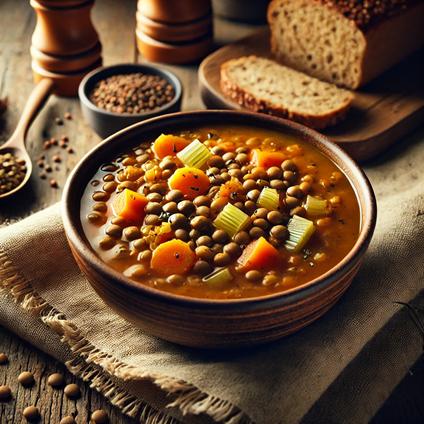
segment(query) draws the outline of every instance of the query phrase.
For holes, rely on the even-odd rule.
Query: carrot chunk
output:
[[[263,236],[258,239],[253,241],[248,245],[247,245],[242,254],[237,261],[245,270],[249,270],[253,269],[260,270],[268,270],[278,266],[281,261],[281,257],[279,253]]]
[[[141,194],[128,189],[126,189],[118,195],[115,199],[112,206],[116,215],[118,215],[130,222],[135,223],[141,224],[145,216],[145,207],[148,203],[148,199]]]
[[[250,162],[256,167],[261,167],[265,169],[269,169],[271,167],[275,166],[280,167],[283,161],[287,158],[285,154],[281,152],[275,151],[263,151],[259,149],[253,149],[251,152]]]
[[[155,154],[159,159],[163,159],[167,156],[174,156],[183,149],[191,143],[191,141],[178,136],[161,134],[155,141],[153,145],[153,150]]]
[[[186,167],[177,169],[172,176],[169,181],[169,185],[172,190],[177,189],[183,192],[183,193],[187,199],[192,200],[198,196],[204,194],[208,190],[210,186],[210,182],[208,176],[204,172],[199,169],[190,167]]]
[[[190,248],[188,244],[180,240],[174,239],[159,245],[153,252],[151,263],[152,268],[161,275],[166,276],[175,275],[173,274],[183,275],[190,271],[194,265],[196,260],[196,255]]]
[[[232,177],[230,181],[228,181],[223,185],[220,188],[220,197],[230,197],[234,200],[237,201],[239,196],[239,194],[243,193],[243,186],[241,182],[236,178]]]

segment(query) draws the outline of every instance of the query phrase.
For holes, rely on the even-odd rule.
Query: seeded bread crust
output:
[[[252,59],[264,61],[268,61],[268,59],[260,58],[256,56],[249,56],[231,60],[221,65],[221,81],[220,79],[221,88],[225,96],[240,105],[255,112],[263,113],[281,118],[288,119],[315,129],[322,129],[329,126],[332,126],[341,121],[345,118],[354,97],[353,93],[347,93],[345,102],[338,108],[329,110],[318,114],[301,112],[279,105],[272,104],[268,101],[255,95],[251,91],[241,87],[240,84],[229,76],[228,68],[245,62]],[[283,69],[284,66],[275,64]],[[340,89],[340,92],[347,92]]]

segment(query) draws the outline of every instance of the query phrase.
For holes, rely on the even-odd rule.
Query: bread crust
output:
[[[221,88],[225,96],[235,102],[239,105],[258,113],[263,113],[281,118],[288,119],[304,125],[314,129],[321,129],[332,126],[345,119],[346,115],[349,110],[352,99],[344,104],[341,108],[322,115],[300,114],[281,107],[275,107],[271,105],[263,99],[258,98],[254,95],[243,89],[230,79],[227,72],[227,67],[243,58],[241,58],[228,61],[221,65],[221,75],[220,82]]]

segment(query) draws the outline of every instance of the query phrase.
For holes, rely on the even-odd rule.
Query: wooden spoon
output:
[[[16,192],[22,188],[30,178],[32,170],[32,162],[25,146],[25,137],[28,129],[34,119],[42,108],[52,92],[54,88],[54,81],[51,79],[42,79],[33,90],[29,98],[16,128],[9,140],[0,147],[0,154],[10,153],[16,158],[24,159],[26,164],[26,174],[20,185],[13,189],[0,195],[0,199],[8,196]]]

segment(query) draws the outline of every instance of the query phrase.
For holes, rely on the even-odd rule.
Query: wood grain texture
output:
[[[422,76],[424,72],[423,50],[421,50],[356,92],[356,97],[348,114],[346,120],[333,127],[320,131],[342,147],[346,151],[357,161],[364,161],[374,157],[424,122],[424,82]],[[259,30],[253,35],[226,46],[207,57],[202,63],[199,69],[199,81],[202,98],[207,107],[240,110],[241,106],[225,97],[220,86],[220,68],[221,64],[231,59],[249,55],[256,55],[264,57],[270,57],[269,46],[269,31],[267,27]]]

